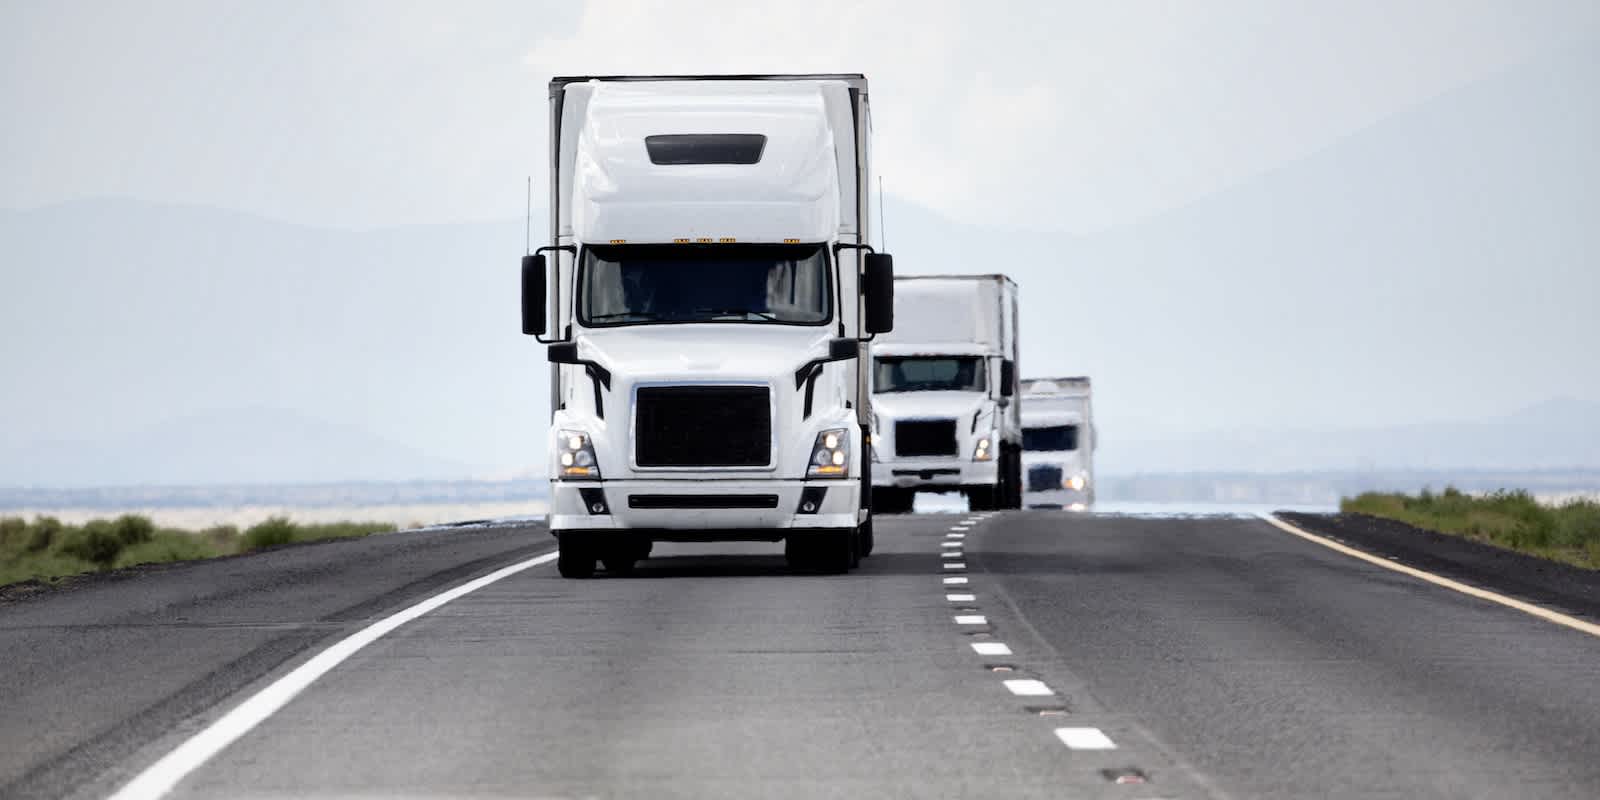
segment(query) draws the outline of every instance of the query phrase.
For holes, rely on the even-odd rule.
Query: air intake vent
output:
[[[770,390],[764,386],[688,386],[684,387],[640,387],[636,393],[635,461],[639,467],[767,467],[771,461]]]
[[[954,419],[945,420],[913,420],[897,422],[895,429],[895,451],[898,456],[957,456],[957,445]]]
[[[728,164],[748,165],[759,163],[767,138],[761,134],[673,134],[646,136],[645,143],[651,162],[657,165]]]

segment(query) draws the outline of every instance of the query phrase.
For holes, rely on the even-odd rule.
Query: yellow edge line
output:
[[[1504,606],[1592,636],[1600,637],[1600,626],[1570,616],[1493,592],[1472,586],[1423,570],[1386,560],[1321,536],[1307,532],[1268,513],[1258,514],[1262,519],[1291,534],[1341,553],[1393,571],[1405,574],[1442,587]]]

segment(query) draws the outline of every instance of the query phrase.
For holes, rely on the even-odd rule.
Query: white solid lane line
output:
[[[1011,679],[1003,681],[1006,688],[1016,695],[1021,696],[1049,696],[1055,693],[1041,681],[1033,679]]]
[[[1115,743],[1098,728],[1088,727],[1062,728],[1055,729],[1056,736],[1069,748],[1075,750],[1109,750],[1116,749]]]
[[[947,577],[942,580],[945,585],[964,585],[968,583],[968,578],[959,576],[957,577]]]
[[[368,645],[399,627],[452,601],[530,568],[554,561],[558,554],[551,552],[503,568],[428,598],[380,620],[337,642],[248,698],[142,772],[111,796],[110,800],[142,800],[162,797],[194,770],[275,713],[311,684]]]
[[[978,642],[971,645],[973,650],[979,655],[992,656],[1004,656],[1013,655],[1012,651],[1006,644],[995,642]]]
[[[1310,533],[1279,519],[1271,513],[1261,512],[1259,516],[1267,522],[1290,534],[1375,565],[1411,576],[1445,588],[1495,603],[1556,624],[1600,638],[1600,625],[1575,618],[1568,615],[1450,579],[1436,574],[1378,557],[1321,536]]]
[[[976,597],[974,594],[947,594],[946,596],[948,601],[953,602],[970,602],[975,601]]]
[[[982,615],[957,615],[953,617],[956,624],[961,625],[987,625],[986,617]]]

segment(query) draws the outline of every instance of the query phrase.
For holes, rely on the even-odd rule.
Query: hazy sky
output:
[[[874,83],[880,169],[890,191],[951,216],[979,222],[1081,232],[1122,224],[1183,204],[1301,155],[1452,87],[1600,31],[1600,3],[1445,0],[1162,2],[865,2],[861,0],[624,2],[337,2],[0,0],[0,109],[0,205],[16,208],[105,194],[236,208],[305,224],[362,227],[514,217],[521,213],[524,174],[541,180],[546,81],[551,74],[645,72],[865,71]]]
[[[233,410],[267,406],[354,428],[475,468],[518,469],[542,463],[544,353],[517,333],[513,297],[527,174],[542,204],[548,79],[552,74],[865,71],[873,82],[877,164],[890,192],[890,247],[902,272],[1008,272],[1023,285],[1023,372],[1092,373],[1106,443],[1208,430],[1323,430],[1490,418],[1563,395],[1599,402],[1600,255],[1600,2],[1348,1],[1008,3],[735,2],[103,2],[0,0],[0,210],[83,202],[36,213],[0,213],[0,379],[25,391],[0,391],[0,446],[128,434],[221,415],[212,431],[259,427]],[[140,474],[145,446],[135,446],[127,474]]]

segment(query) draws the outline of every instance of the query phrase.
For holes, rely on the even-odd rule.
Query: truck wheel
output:
[[[1011,449],[1010,468],[1007,473],[1008,477],[1008,495],[1006,508],[1013,509],[1021,509],[1023,499],[1023,488],[1020,452]]]
[[[842,574],[849,571],[854,557],[856,533],[854,529],[811,532],[790,537],[786,540],[785,555],[791,569],[820,572],[826,574]]]
[[[593,577],[596,569],[596,555],[590,541],[580,533],[570,532],[557,532],[558,546],[558,572],[562,577],[570,579],[587,579]]]
[[[891,488],[874,489],[872,495],[872,513],[892,514],[909,513],[913,508],[915,492],[911,490]]]
[[[969,511],[984,511],[993,510],[996,506],[996,500],[1002,491],[1000,486],[982,486],[978,487],[972,487],[966,490]]]
[[[637,562],[633,557],[617,555],[603,557],[601,561],[607,572],[616,575],[628,575],[633,573]]]

